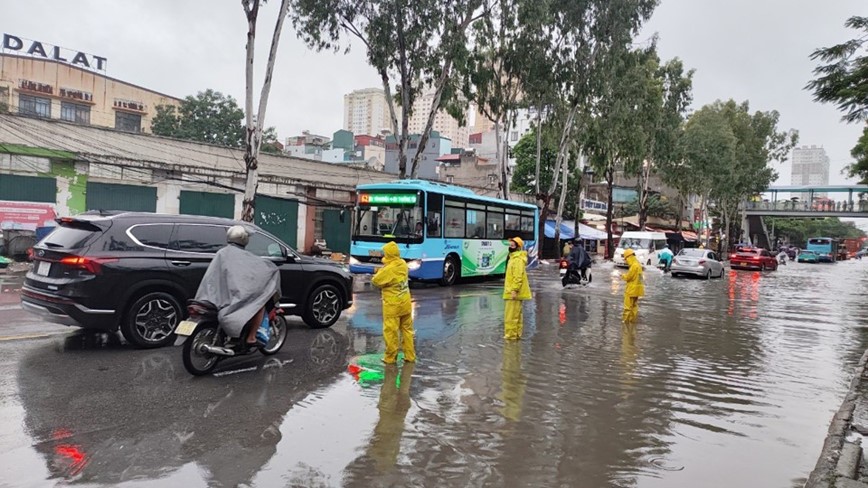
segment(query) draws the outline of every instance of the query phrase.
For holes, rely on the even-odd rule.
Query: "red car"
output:
[[[730,268],[735,269],[760,270],[760,271],[771,270],[777,270],[778,266],[777,258],[773,256],[766,249],[750,248],[743,248],[730,258]]]

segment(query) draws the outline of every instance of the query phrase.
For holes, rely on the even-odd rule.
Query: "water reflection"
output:
[[[522,373],[521,362],[521,344],[516,342],[506,342],[503,346],[503,354],[501,372],[501,389],[498,398],[503,404],[500,410],[501,414],[508,420],[515,422],[520,419],[525,394],[526,384],[526,376]]]
[[[51,478],[69,481],[106,484],[180,476],[185,484],[201,478],[210,486],[237,486],[250,482],[276,453],[282,436],[279,428],[285,416],[303,394],[320,381],[337,376],[343,369],[346,356],[346,340],[333,330],[290,330],[284,350],[272,357],[251,356],[250,360],[227,362],[220,377],[192,378],[180,365],[180,348],[142,351],[103,347],[99,340],[77,334],[38,348],[20,362],[18,385],[26,413],[25,424],[37,451],[45,457]],[[180,469],[191,462],[197,466],[196,470]],[[81,348],[91,342],[93,349]]]

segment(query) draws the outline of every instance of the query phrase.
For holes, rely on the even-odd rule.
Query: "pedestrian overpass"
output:
[[[798,218],[819,218],[828,217],[851,218],[868,218],[868,185],[828,185],[824,186],[771,186],[763,194],[769,197],[760,201],[748,201],[743,205],[744,217],[759,216]],[[789,194],[790,198],[785,198],[783,194]]]
[[[763,194],[766,198],[759,200],[746,201],[742,206],[744,219],[743,227],[747,241],[759,246],[771,249],[773,245],[763,217],[803,218],[823,218],[827,217],[850,218],[868,218],[868,185],[826,185],[822,186],[771,186]]]

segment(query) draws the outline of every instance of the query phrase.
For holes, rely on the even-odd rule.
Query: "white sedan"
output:
[[[685,275],[692,275],[708,279],[713,277],[722,278],[724,273],[724,267],[718,256],[714,252],[704,249],[699,249],[691,248],[689,249],[682,249],[674,258],[670,270],[673,277],[677,277]]]

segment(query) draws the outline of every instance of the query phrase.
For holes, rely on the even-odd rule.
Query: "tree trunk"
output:
[[[563,214],[567,192],[569,163],[563,165],[563,170],[561,186],[561,191],[559,199],[557,212],[554,239],[560,250],[560,226],[563,218]]]
[[[243,0],[242,4],[248,21],[248,31],[246,53],[246,98],[245,102],[246,114],[245,158],[246,172],[246,180],[242,211],[242,221],[253,222],[255,218],[255,198],[258,185],[258,160],[268,100],[272,83],[273,71],[283,25],[289,6],[289,0],[282,0],[273,35],[263,85],[261,90],[258,110],[255,121],[252,114],[253,100],[253,71],[255,34],[260,0],[252,0],[253,4],[250,4],[251,0]]]
[[[503,166],[502,155],[502,132],[500,123],[496,120],[495,125],[496,153],[495,157],[499,167],[502,171]],[[501,197],[505,192],[506,190],[503,186],[505,182],[504,174],[501,174],[500,193]]]
[[[501,175],[501,186],[502,190],[501,194],[501,198],[505,200],[509,200],[510,189],[509,172],[509,144],[508,140],[505,136],[501,145],[501,156],[502,160],[500,165]],[[506,127],[511,127],[509,115],[507,119]]]
[[[580,167],[578,168],[580,176],[577,178],[576,199],[574,214],[574,238],[580,238],[580,234],[579,230],[580,226],[580,218],[582,214],[581,203],[583,197],[582,190],[582,186],[585,184],[584,179],[587,175],[584,171],[585,165],[584,156],[579,154]]]
[[[606,227],[607,231],[606,254],[606,259],[613,259],[614,250],[612,226],[613,220],[613,191],[614,171],[613,164],[610,162],[605,172],[605,176],[607,185],[607,204]]]
[[[651,166],[650,161],[645,161],[640,172],[638,211],[638,222],[640,231],[645,231],[648,213],[648,190]]]
[[[540,258],[544,257],[542,251],[544,247],[543,245],[545,237],[545,225],[548,218],[549,211],[549,207],[551,199],[551,195],[539,195],[538,198],[542,201],[542,206],[540,210],[540,215],[538,227],[538,233],[540,241],[538,245],[540,250],[539,254]]]
[[[680,233],[682,230],[682,226],[683,214],[685,203],[685,199],[680,191],[678,194],[678,199],[679,205],[677,213],[676,222],[676,230]]]
[[[541,133],[542,129],[541,124],[541,115],[542,109],[540,105],[538,108],[537,115],[536,142],[536,150],[535,173],[535,194],[539,199],[540,191],[540,176],[541,154]]]

